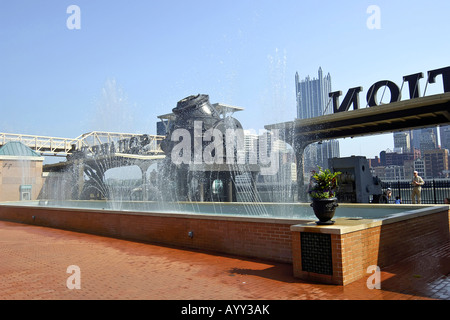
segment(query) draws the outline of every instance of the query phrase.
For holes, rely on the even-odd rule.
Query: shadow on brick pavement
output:
[[[368,276],[344,287],[340,286],[309,283],[293,278],[292,265],[212,253],[103,237],[69,231],[0,221],[0,299],[5,300],[159,300],[184,301],[188,300],[243,301],[356,300],[450,300],[450,242],[424,252],[381,270],[381,289],[368,289],[367,282]],[[80,271],[80,289],[68,289],[68,282],[73,273],[68,271],[68,266],[78,266]]]

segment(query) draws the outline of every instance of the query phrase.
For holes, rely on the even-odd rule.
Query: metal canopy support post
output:
[[[307,145],[303,143],[298,142],[299,139],[295,139],[294,146],[293,146],[296,158],[297,176],[297,187],[298,201],[300,202],[304,202],[308,201],[307,196],[307,191],[305,187],[304,168],[304,152]]]

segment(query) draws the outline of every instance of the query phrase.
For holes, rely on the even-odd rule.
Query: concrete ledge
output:
[[[0,208],[5,205],[9,208],[29,208],[38,211],[40,210],[45,211],[61,211],[78,213],[81,212],[89,212],[101,214],[116,215],[128,215],[143,216],[176,218],[195,219],[208,220],[231,221],[254,222],[259,222],[279,224],[301,224],[310,222],[312,220],[292,218],[285,218],[261,216],[235,215],[219,214],[180,213],[166,212],[147,212],[128,210],[119,210],[92,208],[82,208],[84,207],[76,208],[64,207],[38,206],[40,205],[35,206],[23,204],[22,205],[16,201],[14,202],[6,202],[0,203]]]
[[[338,234],[344,234],[361,230],[369,228],[376,226],[381,225],[381,221],[377,220],[365,219],[343,218],[332,219],[336,223],[333,225],[317,225],[314,221],[310,221],[305,223],[294,225],[290,227],[291,231],[296,232],[310,232],[315,233]]]
[[[420,208],[406,211],[400,213],[387,215],[385,218],[377,219],[347,218],[337,218],[332,220],[336,223],[332,225],[318,225],[313,221],[309,221],[299,224],[291,226],[291,231],[296,232],[311,232],[316,233],[339,234],[345,234],[371,228],[375,227],[399,222],[440,212],[450,210],[450,206],[446,205],[420,205]],[[412,206],[406,206],[409,208]]]

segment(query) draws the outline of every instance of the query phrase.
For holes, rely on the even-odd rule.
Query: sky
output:
[[[333,1],[243,0],[218,1],[184,0],[94,0],[1,0],[0,6],[0,132],[74,138],[89,131],[102,131],[156,134],[157,115],[170,113],[178,101],[188,96],[201,93],[209,95],[211,103],[224,103],[246,109],[234,115],[246,129],[262,130],[265,125],[294,120],[296,116],[295,73],[299,73],[300,78],[317,77],[318,67],[331,74],[333,91],[342,91],[344,96],[349,88],[360,86],[365,90],[359,95],[363,108],[368,87],[380,80],[391,80],[400,87],[404,75],[450,66],[450,23],[448,19],[450,1],[384,0]],[[341,156],[360,155],[372,158],[384,150],[393,148],[392,133],[368,137],[340,139]],[[443,92],[441,78],[427,87],[426,96]],[[406,86],[403,90],[403,99],[409,98]],[[420,84],[423,95],[426,78]],[[68,10],[75,4],[80,11]]]

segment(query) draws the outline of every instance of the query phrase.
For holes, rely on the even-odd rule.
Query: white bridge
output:
[[[120,133],[94,131],[83,134],[76,138],[66,138],[32,135],[8,133],[0,133],[0,147],[11,141],[18,141],[22,143],[42,155],[60,156],[65,157],[77,151],[83,151],[93,153],[97,152],[106,146],[115,148],[115,151],[126,154],[128,153],[139,144],[145,144],[145,153],[151,155],[164,155],[158,144],[164,139],[164,136],[142,134]]]

